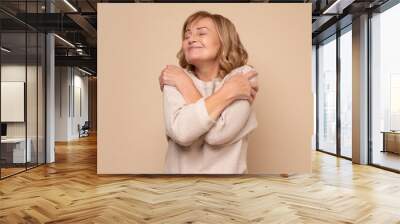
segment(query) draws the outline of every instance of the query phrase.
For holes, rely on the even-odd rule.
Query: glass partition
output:
[[[4,11],[0,11],[0,44],[1,48],[0,65],[1,69],[0,78],[1,84],[0,89],[1,94],[0,103],[1,132],[2,134],[0,148],[0,178],[2,179],[9,176],[29,169],[45,162],[45,65],[46,54],[45,51],[45,34],[31,26],[17,19],[17,17],[26,15],[26,12],[31,13],[40,13],[44,12],[44,5],[45,1],[0,1],[0,8],[8,10],[14,10],[13,14]]]
[[[1,40],[2,53],[1,60],[1,88],[1,119],[2,133],[0,149],[1,151],[1,176],[4,177],[26,170],[26,162],[30,162],[31,152],[26,150],[27,145],[26,142],[26,112],[25,108],[26,98],[26,76],[27,72],[26,59],[26,32],[20,32],[18,33],[1,33]]]

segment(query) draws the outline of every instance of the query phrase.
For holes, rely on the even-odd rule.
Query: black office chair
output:
[[[89,121],[85,121],[84,125],[81,128],[79,124],[78,123],[79,134],[79,138],[82,137],[87,137],[89,134],[90,124],[89,126]]]

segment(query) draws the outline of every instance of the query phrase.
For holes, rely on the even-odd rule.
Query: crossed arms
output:
[[[250,101],[244,98],[237,97],[227,94],[226,88],[221,87],[210,96],[206,97],[200,95],[198,100],[193,100],[193,102],[187,102],[189,97],[185,97],[176,87],[167,85],[163,89],[164,105],[164,116],[167,136],[171,138],[178,144],[184,146],[190,146],[199,138],[204,135],[204,139],[207,144],[216,146],[221,145],[230,144],[239,140],[248,135],[251,130],[255,128],[243,128],[245,127],[252,112]],[[223,85],[227,84],[227,80],[237,75],[240,75],[254,69],[248,66],[243,66],[234,70],[224,78]],[[210,109],[215,102],[219,102],[216,109]],[[252,81],[256,81],[254,76]]]

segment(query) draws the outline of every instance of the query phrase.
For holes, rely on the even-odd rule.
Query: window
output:
[[[340,119],[341,123],[340,128],[340,144],[341,142],[340,152],[341,156],[352,158],[352,37],[351,26],[348,26],[342,33],[340,37]]]
[[[324,43],[320,44],[318,50],[318,108],[318,149],[332,153],[336,153],[336,36],[333,36]]]
[[[400,43],[400,31],[397,26],[400,22],[400,5],[397,5],[379,14],[374,14],[371,20],[371,83],[371,131],[372,149],[371,158],[373,164],[397,170],[400,170],[400,133],[394,131],[400,131],[400,65],[399,61]]]

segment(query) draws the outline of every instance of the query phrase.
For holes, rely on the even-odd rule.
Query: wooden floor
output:
[[[5,177],[21,172],[26,170],[25,166],[24,168],[1,168],[1,176],[2,178]]]
[[[287,178],[278,176],[206,177],[193,176],[184,178],[163,176],[129,176],[125,175],[103,176],[96,175],[96,138],[92,136],[69,144],[58,144],[56,148],[56,163],[39,167],[0,181],[0,223],[173,223],[366,223],[377,224],[400,223],[400,175],[368,166],[354,165],[349,161],[318,152],[313,157],[313,173],[305,175],[294,175]]]
[[[390,152],[382,152],[379,150],[375,150],[373,156],[373,163],[379,165],[386,167],[388,167],[396,170],[400,170],[400,154],[398,154]]]

